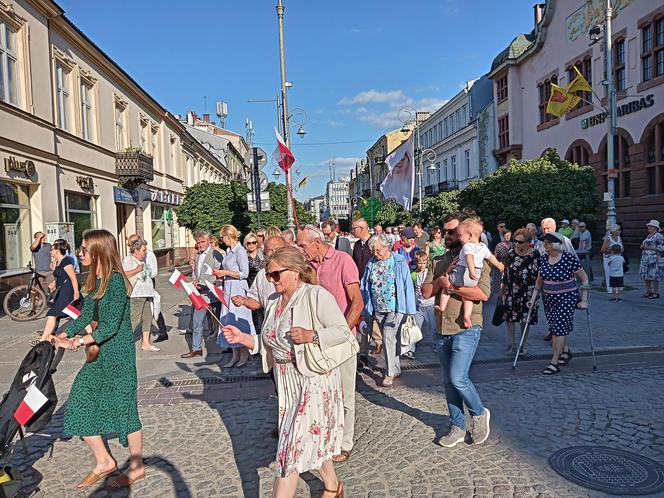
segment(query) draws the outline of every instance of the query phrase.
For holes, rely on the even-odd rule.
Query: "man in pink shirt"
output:
[[[348,325],[353,330],[358,324],[365,305],[360,291],[358,270],[351,256],[328,245],[324,234],[319,228],[313,225],[307,225],[298,232],[297,239],[298,246],[317,273],[319,284],[333,295],[339,307],[344,314]],[[352,357],[342,364],[339,368],[344,396],[344,431],[341,454],[333,457],[334,462],[344,462],[349,459],[353,445],[355,417],[355,388],[357,365],[357,357]]]

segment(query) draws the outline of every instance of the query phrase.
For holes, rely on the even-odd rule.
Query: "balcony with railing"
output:
[[[140,151],[126,151],[116,153],[115,165],[119,183],[126,188],[136,188],[141,185],[152,181],[154,177],[153,172],[153,158]]]

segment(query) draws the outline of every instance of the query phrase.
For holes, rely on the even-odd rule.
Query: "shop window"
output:
[[[96,227],[95,199],[91,196],[82,194],[67,192],[65,195],[67,221],[74,224],[74,239],[75,247],[79,246],[82,240],[84,231]]]
[[[17,35],[16,31],[5,22],[0,19],[0,101],[6,102],[17,106],[19,102],[18,87],[18,62]]]
[[[174,247],[178,245],[177,225],[173,222],[173,211],[171,207],[163,205],[152,203],[151,208],[152,224],[151,222],[152,242],[153,249],[160,249]]]
[[[0,271],[21,269],[26,266],[30,260],[30,254],[29,247],[32,241],[30,224],[29,195],[28,187],[0,181]]]

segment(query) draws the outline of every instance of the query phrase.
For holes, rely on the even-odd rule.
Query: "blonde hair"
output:
[[[243,241],[243,245],[246,250],[247,248],[247,242],[252,238],[256,240],[256,242],[258,242],[258,238],[256,234],[254,232],[250,232],[244,237]]]
[[[479,239],[483,230],[483,226],[479,218],[475,217],[471,217],[466,219],[460,223],[459,228],[464,230],[471,234],[478,239]]]
[[[317,276],[315,271],[306,261],[301,251],[297,248],[289,246],[278,248],[271,257],[267,260],[265,265],[266,267],[273,261],[287,269],[297,272],[301,281],[310,284],[317,284]]]
[[[276,226],[269,226],[266,232],[266,239],[270,237],[276,237],[274,236],[282,237],[282,231]]]
[[[521,228],[512,233],[512,240],[514,240],[517,236],[522,235],[524,236],[524,240],[531,241],[533,240],[534,236],[534,234],[532,230],[527,228]]]
[[[238,241],[241,235],[237,228],[232,225],[228,224],[222,227],[220,231],[220,237],[228,236],[229,237],[234,241]]]
[[[105,293],[112,274],[116,272],[121,274],[124,279],[127,295],[130,295],[132,288],[125,274],[117,247],[117,242],[115,237],[108,231],[104,229],[95,229],[84,232],[83,239],[86,245],[86,249],[91,259],[91,263],[85,285],[85,291],[89,293],[95,289],[97,284],[97,278],[101,279],[99,289],[94,297],[99,300]]]
[[[218,237],[214,236],[210,236],[209,239],[210,245],[214,247],[220,247],[219,241]]]

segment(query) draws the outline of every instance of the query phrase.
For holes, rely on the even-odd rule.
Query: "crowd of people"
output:
[[[382,357],[385,367],[381,387],[390,388],[401,374],[401,361],[415,359],[417,342],[424,335],[432,338],[440,363],[451,429],[435,443],[450,448],[464,441],[480,445],[489,437],[491,414],[468,376],[483,330],[483,306],[493,291],[498,295],[497,319],[506,323],[507,354],[516,354],[516,328],[539,322],[538,303],[542,299],[553,355],[541,374],[555,375],[574,358],[566,337],[573,331],[575,309],[588,307],[588,290],[593,278],[590,262],[593,252],[592,237],[584,222],[562,219],[560,229],[551,217],[513,230],[500,220],[492,234],[473,211],[466,210],[447,216],[439,227],[430,227],[428,233],[422,226],[372,227],[362,218],[352,220],[352,236],[343,236],[333,222],[303,226],[296,232],[272,227],[243,235],[233,225],[223,225],[218,238],[203,230],[194,230],[195,253],[190,262],[192,283],[210,303],[210,309],[193,309],[190,322],[182,333],[192,332],[191,347],[181,358],[204,356],[205,339],[213,336],[221,348],[232,353],[224,368],[242,367],[252,355],[261,354],[263,370],[271,373],[279,400],[276,497],[293,497],[299,473],[319,469],[327,498],[345,496],[333,465],[351,459],[354,442],[356,370],[370,364],[370,355]],[[116,472],[118,464],[105,447],[101,436],[114,433],[130,451],[130,466],[109,484],[114,487],[126,487],[146,475],[142,462],[142,428],[137,410],[134,332],[139,334],[143,352],[160,351],[153,343],[168,339],[155,282],[157,262],[140,235],[127,238],[128,256],[121,261],[115,238],[105,230],[86,231],[78,255],[89,274],[80,290],[74,266],[78,262],[65,240],[47,244],[39,231],[31,248],[42,267],[49,252],[52,289],[58,292],[41,338],[74,351],[85,348],[88,361],[76,377],[65,413],[65,434],[82,436],[96,458],[96,467],[77,485],[83,489]],[[646,284],[645,298],[659,299],[659,283],[664,277],[664,239],[657,220],[649,221],[638,272]],[[620,302],[628,263],[618,225],[606,232],[601,247],[609,299]],[[57,336],[57,322],[66,306],[73,303],[82,311],[79,317]],[[219,286],[227,299],[222,301],[209,288]],[[419,327],[421,334],[403,334],[404,327]],[[152,340],[152,323],[157,322],[158,335]]]

